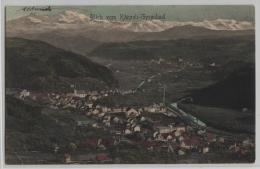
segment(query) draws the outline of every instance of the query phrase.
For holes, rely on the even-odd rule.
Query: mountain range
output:
[[[166,40],[143,41],[125,42],[109,43],[105,43],[99,46],[88,54],[92,57],[97,57],[106,59],[125,60],[147,60],[156,59],[177,60],[181,58],[191,63],[198,63],[207,65],[213,62],[223,65],[229,62],[237,61],[250,62],[254,62],[254,36],[249,35],[242,36],[227,36],[211,38],[194,38]]]
[[[104,43],[118,42],[143,41],[182,39],[195,38],[216,38],[226,36],[233,37],[231,36],[254,35],[254,23],[246,21],[239,21],[223,19],[219,19],[210,21],[207,20],[199,22],[185,22],[169,21],[151,20],[139,22],[130,22],[99,20],[93,20],[89,18],[89,16],[73,11],[66,11],[62,13],[50,16],[44,15],[30,15],[21,17],[13,20],[7,21],[6,26],[6,37],[18,37],[35,40],[40,40],[51,44],[56,47],[65,49],[82,55],[86,55],[99,46]]]
[[[84,14],[73,11],[66,11],[56,15],[49,16],[45,15],[34,15],[24,16],[14,20],[9,21],[9,23],[24,24],[23,26],[18,29],[22,31],[25,27],[29,28],[33,28],[40,26],[45,29],[53,30],[58,29],[76,29],[80,28],[89,29],[113,29],[129,31],[136,32],[158,32],[163,31],[170,28],[188,25],[205,28],[213,30],[247,30],[254,29],[254,23],[247,21],[240,21],[224,19],[208,20],[197,22],[190,21],[188,22],[171,21],[155,20],[133,21],[102,20],[92,19],[88,16]]]

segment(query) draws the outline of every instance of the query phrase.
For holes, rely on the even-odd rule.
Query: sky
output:
[[[37,15],[53,15],[64,12],[64,11],[69,10],[77,11],[86,15],[89,15],[90,13],[99,14],[106,16],[119,16],[122,12],[123,14],[132,15],[136,14],[138,15],[144,13],[147,15],[162,14],[166,14],[166,20],[183,21],[200,21],[204,20],[225,19],[233,19],[243,21],[254,21],[254,6],[246,5],[235,5],[237,6],[231,5],[173,5],[153,6],[149,6],[144,6],[51,6],[52,11],[44,11],[42,12],[36,11]],[[6,6],[6,20],[16,19],[16,18],[30,14],[30,12],[22,11],[23,7],[19,6]]]

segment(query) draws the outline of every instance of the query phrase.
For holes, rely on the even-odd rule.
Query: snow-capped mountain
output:
[[[191,25],[192,26],[201,27],[213,30],[247,30],[254,29],[254,23],[246,21],[241,21],[222,19],[210,20],[206,20],[199,22],[186,22],[170,21],[152,20],[131,22],[133,21],[125,22],[118,21],[98,20],[91,20],[89,16],[75,11],[65,11],[65,12],[52,16],[26,16],[13,20],[7,22],[7,26],[10,25],[11,29],[17,29],[17,30],[25,28],[28,30],[29,28],[37,30],[37,27],[40,27],[41,30],[69,29],[79,29],[77,28],[86,29],[97,29],[101,28],[121,30],[125,31],[140,32],[158,32],[163,31],[167,29],[176,27],[181,26]],[[13,27],[13,25],[14,24],[17,26]]]
[[[163,21],[159,20],[154,20],[134,22],[111,21],[105,20],[92,20],[89,16],[73,11],[65,11],[65,12],[51,16],[35,15],[30,15],[21,17],[14,20],[11,20],[6,23],[6,37],[17,37],[35,40],[40,40],[51,44],[59,48],[61,48],[85,55],[98,46],[104,43],[140,41],[169,40],[203,38],[229,37],[245,35],[254,36],[254,24],[250,22],[220,19],[210,21],[192,22]]]

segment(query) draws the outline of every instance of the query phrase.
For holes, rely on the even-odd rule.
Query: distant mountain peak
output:
[[[44,22],[40,19],[32,16],[28,16],[27,18],[30,22],[35,23],[39,23]]]
[[[40,15],[34,16],[30,15],[12,20],[7,22],[7,25],[11,24],[14,30],[29,27],[31,23],[33,25],[37,24],[41,26],[41,30],[58,29],[85,29],[83,28],[89,29],[93,28],[94,29],[101,29],[105,28],[108,29],[135,32],[160,32],[171,28],[180,27],[188,25],[196,27],[200,27],[205,28],[212,30],[250,30],[254,29],[254,23],[247,21],[238,21],[231,19],[227,19],[205,20],[197,22],[191,21],[182,22],[178,21],[166,21],[158,20],[136,21],[128,21],[130,22],[122,21],[118,21],[100,20],[90,19],[90,17],[82,13],[72,10],[68,10],[61,13],[51,16],[44,16]],[[26,23],[27,24],[22,20],[25,19]]]
[[[66,11],[58,16],[61,16],[58,19],[59,22],[68,23],[68,24],[71,23],[80,22],[85,23],[83,22],[88,22],[90,21],[90,17],[87,16],[83,14],[79,13],[75,11],[68,10]]]

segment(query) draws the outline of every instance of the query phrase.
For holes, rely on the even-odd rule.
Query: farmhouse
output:
[[[30,91],[26,90],[22,90],[20,93],[19,98],[24,99],[26,97],[30,96]]]
[[[139,116],[140,113],[136,110],[133,108],[132,108],[128,110],[127,111],[126,113],[127,117],[135,117]]]
[[[87,96],[87,94],[84,90],[80,90],[74,89],[74,91],[73,95],[76,97],[78,97],[83,98]]]
[[[162,134],[169,133],[170,133],[176,130],[176,129],[171,126],[158,126],[157,128],[158,132]]]

